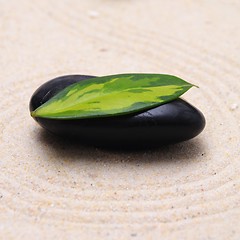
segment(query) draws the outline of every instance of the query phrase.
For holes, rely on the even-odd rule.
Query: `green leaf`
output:
[[[153,108],[176,99],[193,86],[195,86],[175,76],[160,74],[122,74],[116,75],[98,77],[86,80],[70,85],[30,114],[34,117],[48,118],[57,119],[73,119],[92,118],[123,115]]]

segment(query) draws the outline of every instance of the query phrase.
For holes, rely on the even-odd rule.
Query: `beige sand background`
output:
[[[87,0],[58,1],[54,0],[12,0],[0,2],[0,144],[0,239],[202,239],[240,239],[240,154],[239,150],[240,120],[240,30],[240,1],[234,0]],[[125,72],[145,72],[168,73],[177,75],[200,86],[200,88],[191,90],[183,97],[203,111],[208,122],[204,132],[196,138],[190,141],[152,151],[134,152],[117,152],[80,146],[72,142],[57,139],[43,131],[29,116],[28,103],[31,95],[36,88],[47,80],[61,75],[78,73],[82,74],[103,75]]]

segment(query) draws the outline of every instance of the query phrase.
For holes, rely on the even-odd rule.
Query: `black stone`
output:
[[[121,116],[110,117],[90,119],[66,120],[59,120],[40,118],[34,118],[42,127],[55,134],[67,137],[76,138],[81,141],[80,142],[97,146],[126,148],[142,148],[153,147],[188,140],[198,135],[205,128],[205,119],[202,113],[194,107],[180,98],[173,101],[152,109],[138,113]],[[55,78],[47,82],[38,88],[34,93],[30,101],[30,111],[32,111],[47,101],[63,89],[74,83],[94,77],[94,76],[72,75]]]

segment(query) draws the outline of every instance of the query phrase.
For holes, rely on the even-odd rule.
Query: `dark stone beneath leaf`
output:
[[[182,99],[178,99],[171,102],[143,112],[122,116],[89,119],[69,120],[59,120],[40,118],[34,118],[42,127],[55,134],[67,137],[76,138],[81,141],[80,142],[97,146],[124,148],[142,148],[155,147],[166,144],[175,143],[193,138],[199,134],[205,127],[205,119],[202,113],[194,107]],[[63,89],[74,83],[91,78],[94,76],[74,75],[59,77],[47,82],[38,88],[33,95],[30,101],[30,111],[32,111],[47,101]]]

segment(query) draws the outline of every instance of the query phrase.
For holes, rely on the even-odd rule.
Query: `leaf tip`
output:
[[[31,117],[36,117],[37,116],[36,111],[31,111],[30,113]]]
[[[191,83],[189,83],[190,87],[194,87],[199,88],[199,86]]]

